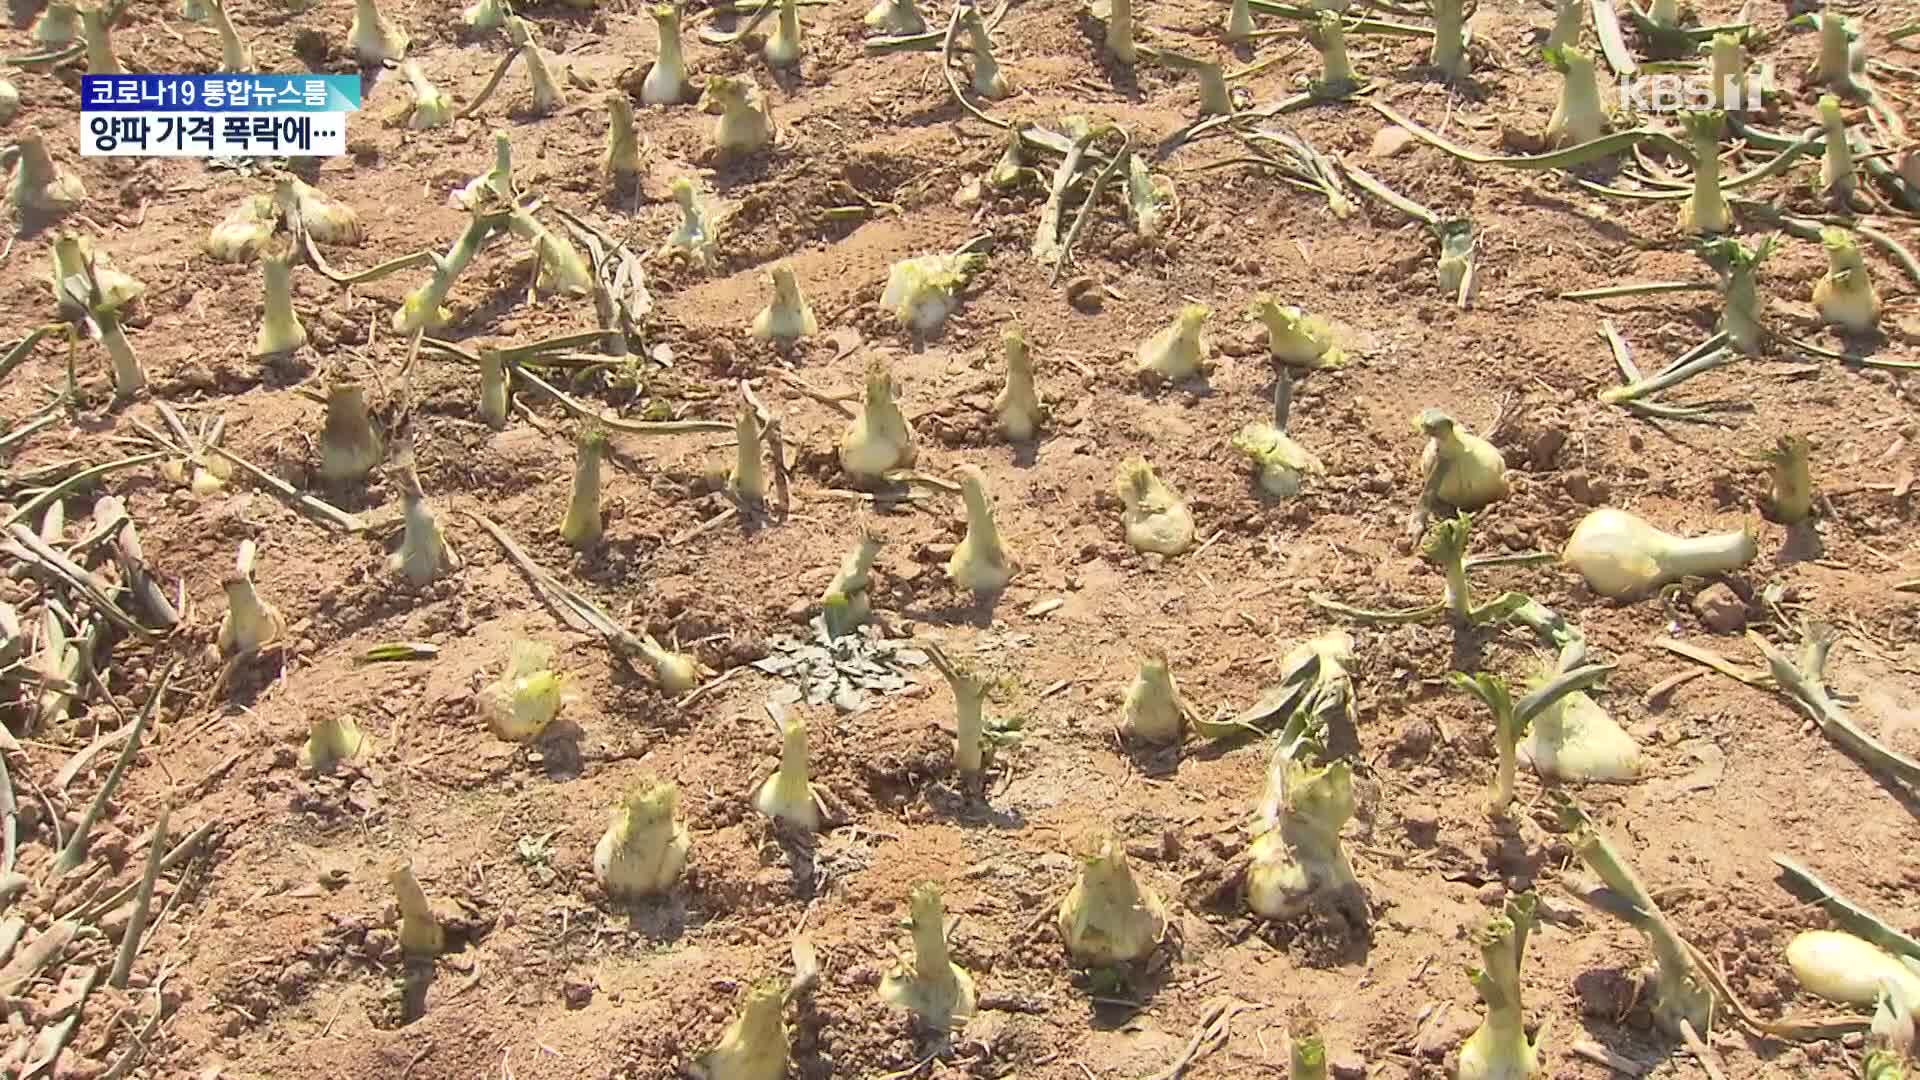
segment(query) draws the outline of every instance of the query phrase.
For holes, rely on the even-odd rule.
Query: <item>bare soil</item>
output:
[[[1159,647],[1202,714],[1252,703],[1292,644],[1335,625],[1308,594],[1389,608],[1437,595],[1439,574],[1396,545],[1421,485],[1411,415],[1437,405],[1502,446],[1515,491],[1477,520],[1477,552],[1557,550],[1590,504],[1622,505],[1680,533],[1756,526],[1762,557],[1728,580],[1756,631],[1783,642],[1804,615],[1845,628],[1830,676],[1863,724],[1906,753],[1920,752],[1920,597],[1892,587],[1920,575],[1913,495],[1915,393],[1899,375],[1786,355],[1721,368],[1684,389],[1751,405],[1723,426],[1650,425],[1595,400],[1616,378],[1598,323],[1611,317],[1649,370],[1709,334],[1718,306],[1709,292],[1583,305],[1561,290],[1706,274],[1674,229],[1673,204],[1605,200],[1553,175],[1468,167],[1424,145],[1369,158],[1382,118],[1363,103],[1321,104],[1276,122],[1417,200],[1480,224],[1482,285],[1469,311],[1439,292],[1428,231],[1363,196],[1351,217],[1242,164],[1230,139],[1199,141],[1166,161],[1180,209],[1163,240],[1137,240],[1114,202],[1091,216],[1060,286],[1027,255],[1043,192],[957,199],[1002,152],[1002,135],[958,108],[929,53],[864,57],[857,0],[804,8],[806,54],[796,74],[771,75],[753,52],[689,41],[696,76],[744,70],[771,94],[779,147],[742,165],[709,160],[710,117],[693,108],[639,110],[649,170],[637,191],[607,193],[598,171],[608,86],[655,55],[653,20],[636,5],[527,11],[574,85],[565,111],[536,120],[517,68],[479,116],[430,133],[382,125],[405,81],[370,77],[348,156],[320,164],[316,185],[360,211],[366,242],[330,253],[346,269],[449,244],[464,223],[446,196],[489,164],[493,128],[512,132],[521,185],[650,252],[678,220],[666,183],[693,174],[733,210],[714,275],[656,264],[650,343],[668,351],[573,388],[633,416],[731,420],[742,378],[779,414],[794,461],[791,513],[683,536],[728,505],[709,480],[731,460],[730,436],[616,437],[605,545],[581,557],[560,542],[575,421],[536,394],[499,434],[478,423],[474,372],[424,352],[410,370],[419,472],[466,567],[421,591],[385,572],[399,495],[388,477],[337,501],[381,525],[365,536],[330,533],[243,476],[205,498],[132,468],[67,501],[72,541],[100,492],[126,499],[156,570],[189,598],[181,632],[156,646],[115,639],[101,661],[111,693],[12,751],[30,940],[53,916],[51,808],[71,823],[115,756],[102,752],[62,790],[50,781],[74,751],[133,716],[169,657],[186,662],[93,846],[107,889],[137,880],[155,812],[170,803],[173,836],[212,824],[199,855],[164,878],[165,906],[126,991],[95,989],[57,1076],[98,1076],[162,1006],[133,1077],[656,1077],[674,1075],[714,1039],[747,984],[786,971],[796,931],[818,946],[824,977],[791,1019],[798,1076],[1149,1077],[1169,1065],[1220,998],[1252,1005],[1187,1075],[1228,1079],[1282,1074],[1290,1009],[1318,1015],[1336,1061],[1381,1078],[1438,1076],[1476,1017],[1470,934],[1510,890],[1537,888],[1549,913],[1525,960],[1529,1019],[1551,1024],[1549,1075],[1610,1076],[1569,1047],[1585,1039],[1672,1076],[1700,1068],[1651,1024],[1635,975],[1650,954],[1639,936],[1568,893],[1581,874],[1532,775],[1510,826],[1491,826],[1480,805],[1494,759],[1486,712],[1445,681],[1462,664],[1519,675],[1536,649],[1519,631],[1457,645],[1447,627],[1355,627],[1360,809],[1344,838],[1375,911],[1370,935],[1316,920],[1276,927],[1199,904],[1181,884],[1235,854],[1263,778],[1259,746],[1129,755],[1115,738],[1118,698],[1144,651]],[[1672,915],[1762,1017],[1831,1012],[1796,988],[1781,949],[1826,917],[1777,884],[1769,854],[1789,853],[1896,926],[1920,930],[1920,836],[1912,795],[1884,787],[1777,696],[1709,673],[1650,697],[1688,665],[1651,644],[1673,634],[1757,663],[1752,645],[1703,627],[1689,601],[1707,582],[1622,606],[1553,565],[1480,575],[1478,587],[1523,589],[1574,621],[1616,670],[1601,701],[1646,744],[1652,766],[1643,784],[1578,790]],[[14,74],[32,124],[91,194],[69,221],[147,285],[131,335],[158,397],[195,421],[222,413],[237,454],[316,493],[317,388],[334,372],[366,380],[377,408],[397,407],[408,346],[386,324],[420,269],[347,291],[300,269],[295,296],[313,344],[287,363],[252,359],[261,275],[202,255],[205,231],[266,180],[187,161],[77,158],[77,67]],[[778,683],[750,669],[682,705],[558,622],[469,512],[496,520],[545,566],[625,620],[730,672],[801,624],[860,527],[882,535],[875,607],[886,630],[936,639],[997,673],[992,712],[1027,722],[980,802],[950,777],[951,697],[935,673],[851,716],[807,708],[815,773],[848,818],[808,848],[776,834],[747,802],[779,750],[763,705]],[[929,473],[983,467],[1021,575],[992,605],[956,594],[942,568],[963,530],[958,500],[936,493],[889,510],[847,499],[833,452],[847,419],[794,385],[851,396],[872,357],[890,362]],[[1050,123],[1069,111],[1110,119],[1148,147],[1196,114],[1192,79],[1101,59],[1100,26],[1071,3],[1020,3],[998,30],[999,57],[1019,92],[993,114]],[[1546,7],[1481,4],[1479,70],[1458,89],[1430,80],[1418,41],[1353,38],[1354,60],[1395,107],[1474,147],[1545,126],[1559,83],[1534,57]],[[1244,306],[1263,290],[1355,329],[1357,361],[1300,382],[1291,430],[1329,473],[1295,501],[1263,501],[1227,439],[1268,410],[1273,375]],[[1083,841],[1099,827],[1118,833],[1177,924],[1156,960],[1118,980],[1073,970],[1050,922]],[[992,1004],[942,1054],[875,998],[913,884],[944,882],[956,953]],[[678,782],[694,845],[688,881],[671,900],[629,909],[599,894],[590,856],[616,798],[649,772]],[[594,327],[589,302],[528,296],[523,244],[496,242],[457,285],[451,337],[474,349]],[[519,637],[554,642],[574,684],[562,735],[529,749],[494,739],[470,700]],[[940,338],[916,342],[876,306],[889,263],[984,235],[992,260]],[[77,352],[82,408],[26,442],[8,470],[123,457],[155,403],[110,406],[104,354],[90,342]],[[1137,8],[1158,39],[1230,63],[1281,57],[1243,85],[1257,103],[1294,93],[1318,68],[1313,51],[1285,38],[1230,56],[1214,44],[1226,5],[1153,0]],[[1188,499],[1206,544],[1184,558],[1139,557],[1124,544],[1112,475],[1138,453]],[[222,577],[243,539],[259,543],[258,587],[293,623],[287,641],[216,684]],[[387,872],[403,860],[462,923],[410,1023]],[[1767,478],[1755,455],[1788,430],[1813,440],[1823,554],[1795,559],[1761,509]],[[463,100],[478,92],[503,46],[460,38],[457,5],[390,4],[431,79]],[[1025,325],[1052,415],[1037,451],[1015,452],[992,432],[1000,327]],[[1140,387],[1131,351],[1191,299],[1212,305],[1216,363],[1204,386]],[[1730,1077],[1843,1076],[1857,1069],[1859,1037],[1794,1046],[1726,1025],[1712,1035]],[[115,35],[122,58],[151,70],[212,70],[213,35],[158,3],[136,6]],[[339,72],[350,3],[289,15],[234,5],[264,69],[301,70],[294,33],[324,34]],[[746,334],[778,258],[792,260],[823,331],[785,355]],[[10,339],[50,318],[44,232],[16,237],[0,268],[0,322]],[[1819,245],[1789,239],[1761,274],[1768,318],[1811,337]],[[378,747],[364,767],[316,781],[295,766],[311,721],[349,713]],[[1784,129],[1810,122],[1812,34],[1789,31],[1764,47],[1786,90]],[[44,347],[0,388],[11,427],[66,383],[66,349]],[[1880,356],[1914,357],[1914,283],[1868,251],[1888,312]],[[48,977],[8,1003],[9,1039],[36,1031],[62,986]],[[356,664],[364,649],[403,639],[439,646],[431,664]],[[1780,207],[1816,213],[1805,166],[1758,189]],[[1084,275],[1110,289],[1097,312],[1070,305],[1064,283]],[[1869,31],[1912,20],[1914,4],[1880,4]],[[0,596],[35,611],[37,586],[11,579]],[[106,945],[85,945],[66,968],[110,961]],[[7,52],[31,51],[24,18],[4,35]],[[1785,5],[1759,2],[1756,21],[1778,31]],[[1876,42],[1874,55],[1915,67],[1913,54]]]

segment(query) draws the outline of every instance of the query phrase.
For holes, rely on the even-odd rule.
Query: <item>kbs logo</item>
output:
[[[1618,99],[1622,108],[1636,114],[1656,114],[1719,109],[1730,111],[1759,111],[1763,106],[1764,95],[1776,89],[1770,64],[1743,76],[1726,78],[1717,95],[1711,76],[1672,73],[1623,75],[1618,81]]]

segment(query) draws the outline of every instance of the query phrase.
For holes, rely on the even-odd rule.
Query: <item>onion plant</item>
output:
[[[1419,461],[1425,482],[1422,502],[1430,507],[1438,503],[1470,512],[1506,498],[1509,492],[1504,457],[1489,442],[1465,430],[1448,413],[1429,407],[1414,418],[1414,428],[1428,437]]]
[[[1761,103],[1748,100],[1747,53],[1741,36],[1730,33],[1715,34],[1708,47],[1711,83],[1709,90],[1709,100],[1713,108],[1729,112],[1755,111]]]
[[[909,36],[923,34],[929,30],[927,24],[915,5],[914,0],[877,0],[863,18],[864,25],[890,36]]]
[[[204,0],[212,23],[221,42],[222,56],[220,70],[225,73],[243,74],[252,72],[255,68],[255,58],[251,48],[242,41],[228,14],[225,0]]]
[[[991,38],[985,23],[973,5],[962,7],[960,27],[967,32],[970,45],[971,65],[971,85],[974,93],[983,98],[997,100],[1007,97],[1012,91],[1011,85],[1003,73],[993,54]]]
[[[785,347],[818,331],[818,324],[811,308],[803,295],[791,264],[783,262],[774,266],[769,273],[774,295],[769,303],[756,314],[750,331],[756,339],[773,341]]]
[[[623,90],[616,89],[609,92],[605,98],[608,114],[607,145],[602,157],[602,171],[609,179],[618,183],[632,181],[643,169],[631,102]]]
[[[993,410],[1000,433],[1012,443],[1027,443],[1034,439],[1044,418],[1044,408],[1035,385],[1033,363],[1030,349],[1023,330],[1015,324],[1002,332],[1002,345],[1006,368],[1005,384],[993,403]]]
[[[903,956],[879,984],[879,997],[888,1005],[908,1011],[932,1031],[943,1032],[965,1023],[976,1008],[975,983],[969,972],[951,960],[946,938],[947,930],[940,888],[930,881],[914,887],[910,901],[911,960]]]
[[[501,351],[482,348],[478,353],[480,377],[480,393],[479,414],[483,423],[496,431],[504,428],[507,422],[511,382],[511,372]]]
[[[348,44],[355,57],[364,65],[377,66],[389,61],[397,62],[402,59],[410,43],[410,35],[390,23],[380,11],[375,0],[355,0],[353,16],[348,30]]]
[[[437,956],[446,950],[446,937],[444,927],[433,911],[409,864],[403,863],[390,873],[389,882],[395,893],[400,921],[398,939],[402,952],[408,957],[427,958]]]
[[[513,14],[509,0],[476,0],[462,11],[461,21],[468,31],[475,33],[486,33],[501,28],[509,17]]]
[[[500,676],[477,691],[474,698],[476,710],[495,735],[505,741],[521,743],[532,742],[541,736],[557,717],[563,706],[572,699],[569,676],[555,668],[555,652],[552,646],[542,642],[517,639],[510,644],[507,662]]]
[[[234,568],[222,582],[228,605],[215,639],[219,654],[230,659],[247,657],[283,638],[287,629],[287,622],[278,609],[261,598],[256,590],[252,575],[255,558],[255,544],[250,539],[240,545]]]
[[[650,635],[642,635],[637,652],[650,668],[656,682],[665,694],[678,695],[693,689],[715,673],[692,654],[670,650]]]
[[[81,34],[78,6],[70,0],[51,0],[31,26],[30,35],[35,44],[50,50],[66,46],[78,40]]]
[[[1702,245],[1701,254],[1722,277],[1723,310],[1719,328],[1734,349],[1746,355],[1754,355],[1764,351],[1770,336],[1760,321],[1757,281],[1760,266],[1777,247],[1778,237],[1770,234],[1750,247],[1731,237],[1717,238]]]
[[[1151,888],[1140,883],[1134,875],[1124,848],[1110,837],[1101,837],[1081,856],[1079,877],[1059,905],[1057,927],[1068,954],[1076,963],[1092,967],[1110,967],[1145,959],[1166,935],[1169,919],[1164,903]]]
[[[781,723],[782,749],[779,768],[759,786],[753,801],[755,809],[770,818],[806,833],[818,831],[822,823],[816,790],[810,781],[810,768],[806,725],[799,718],[789,718]]]
[[[1144,657],[1134,678],[1123,696],[1119,724],[1121,731],[1138,742],[1160,745],[1177,745],[1182,741],[1186,710],[1171,672],[1167,656],[1162,650],[1152,650]]]
[[[37,129],[29,128],[19,134],[14,144],[19,158],[7,192],[7,206],[17,215],[34,214],[56,216],[69,212],[85,200],[87,192],[79,178],[58,168],[47,151],[43,136]]]
[[[825,628],[829,637],[839,637],[851,633],[869,617],[871,609],[871,570],[883,543],[878,536],[864,531],[853,549],[849,552],[822,595]]]
[[[1554,21],[1544,45],[1545,48],[1554,49],[1579,45],[1582,32],[1588,21],[1588,0],[1558,0]]]
[[[1332,96],[1343,96],[1351,91],[1360,81],[1351,64],[1346,47],[1344,22],[1338,13],[1322,10],[1306,30],[1307,41],[1320,53],[1323,67],[1322,78],[1314,89],[1316,93]]]
[[[1132,66],[1137,62],[1138,54],[1134,41],[1134,21],[1131,0],[1104,0],[1107,11],[1105,22],[1105,46],[1108,52],[1123,65]]]
[[[987,263],[986,255],[964,249],[949,253],[937,253],[911,258],[892,263],[879,305],[909,330],[922,334],[936,333],[959,304],[961,295],[973,278]]]
[[[1308,313],[1297,307],[1282,305],[1272,295],[1263,293],[1254,298],[1248,310],[1249,315],[1261,321],[1266,326],[1269,352],[1274,362],[1285,367],[1310,370],[1341,367],[1348,361],[1344,348],[1337,342],[1333,324],[1323,317]]]
[[[679,879],[687,863],[690,841],[688,828],[677,819],[678,788],[645,775],[629,789],[615,809],[613,820],[594,848],[593,867],[595,878],[613,899],[628,901],[670,892]]]
[[[348,714],[329,713],[316,717],[311,723],[308,738],[297,755],[298,763],[302,771],[317,774],[331,774],[343,763],[362,760],[372,755],[373,741]]]
[[[719,1042],[700,1059],[700,1074],[707,1080],[781,1080],[788,1072],[789,1034],[782,1015],[785,992],[779,980],[769,979],[756,984],[747,991],[737,1016],[723,1031]]]
[[[1449,80],[1463,78],[1471,69],[1467,45],[1468,33],[1465,0],[1431,0],[1434,23],[1434,42],[1431,54],[1431,65]]]
[[[289,248],[276,253],[263,254],[261,261],[265,285],[263,321],[256,336],[254,351],[256,356],[268,356],[293,352],[307,343],[308,336],[293,307],[291,285],[291,270],[294,254]]]
[[[505,32],[510,44],[519,51],[529,77],[532,92],[531,111],[537,115],[548,115],[566,107],[566,96],[563,88],[550,71],[533,26],[518,16],[512,16],[505,21]]]
[[[1298,495],[1303,488],[1307,478],[1324,475],[1324,466],[1314,454],[1298,444],[1279,426],[1263,421],[1257,421],[1247,425],[1231,439],[1231,446],[1254,464],[1256,480],[1261,491],[1277,499],[1287,499]]]
[[[974,666],[954,661],[936,644],[928,643],[924,649],[930,660],[946,680],[955,700],[955,729],[954,772],[965,790],[976,794],[983,789],[988,747],[984,709],[988,684]]]
[[[770,144],[773,138],[773,123],[767,99],[748,78],[714,75],[707,80],[706,96],[711,108],[716,108],[721,114],[713,127],[713,144],[723,156],[745,156],[758,152]]]
[[[1468,970],[1468,977],[1485,1005],[1484,1019],[1461,1046],[1456,1073],[1458,1080],[1526,1080],[1546,1074],[1541,1060],[1547,1035],[1545,1023],[1530,1041],[1525,1030],[1522,972],[1525,945],[1535,924],[1536,897],[1530,891],[1508,899],[1503,910],[1473,936],[1482,958],[1481,967]]]
[[[117,75],[126,73],[115,54],[111,37],[111,16],[118,10],[100,6],[84,5],[77,8],[80,24],[80,33],[85,45],[86,73],[92,75]]]
[[[913,429],[897,405],[891,372],[877,355],[870,363],[865,382],[864,406],[841,439],[838,454],[842,469],[856,481],[871,484],[881,482],[889,471],[912,467],[917,455]]]
[[[1813,513],[1813,485],[1810,472],[1810,443],[1803,435],[1787,434],[1781,436],[1761,457],[1769,466],[1770,500],[1774,518],[1782,523],[1793,525],[1807,520]]]
[[[1725,115],[1719,111],[1689,112],[1682,113],[1682,123],[1691,139],[1694,159],[1693,194],[1680,206],[1679,221],[1682,232],[1715,234],[1729,231],[1733,225],[1732,215],[1720,189],[1719,140],[1725,126]]]
[[[1563,76],[1561,94],[1544,134],[1548,145],[1558,147],[1591,142],[1607,132],[1610,123],[1602,103],[1594,62],[1587,53],[1576,47],[1570,46],[1546,51],[1544,55],[1550,65]]]
[[[452,320],[452,313],[443,305],[456,280],[466,269],[489,239],[508,226],[507,215],[496,210],[474,210],[461,236],[445,256],[432,255],[435,271],[427,282],[409,294],[392,317],[393,330],[405,334],[440,328]]]
[[[656,58],[642,81],[641,99],[644,104],[657,106],[681,104],[691,96],[687,78],[687,71],[682,48],[680,6],[676,3],[662,3],[653,5],[651,12],[658,30],[659,50]]]
[[[1581,575],[1594,592],[1616,599],[1638,599],[1666,584],[1688,577],[1727,573],[1742,567],[1757,555],[1757,543],[1750,529],[1685,538],[1662,531],[1630,512],[1610,507],[1593,510],[1578,524],[1563,550],[1562,561]]]
[[[388,569],[418,587],[422,587],[458,569],[462,562],[448,543],[432,507],[426,499],[417,475],[410,461],[403,461],[395,471],[404,511],[404,531],[402,546],[388,558]]]
[[[598,546],[603,533],[600,492],[601,482],[601,463],[608,446],[608,429],[598,424],[587,424],[581,431],[577,441],[577,457],[567,509],[560,527],[560,535],[568,544],[579,550],[587,550]]]
[[[1571,671],[1557,673],[1543,685],[1515,702],[1506,679],[1491,673],[1465,674],[1456,672],[1450,677],[1455,686],[1472,694],[1492,713],[1495,721],[1495,742],[1498,758],[1486,805],[1489,816],[1504,819],[1513,800],[1518,760],[1518,749],[1534,719],[1569,694],[1592,688],[1612,670],[1611,666],[1588,665]]]
[[[1158,477],[1151,466],[1143,458],[1135,457],[1123,463],[1116,478],[1115,490],[1124,507],[1123,520],[1126,541],[1137,551],[1171,556],[1184,553],[1192,547],[1195,537],[1194,521],[1184,501]]]
[[[1143,375],[1169,382],[1173,382],[1200,377],[1209,363],[1211,348],[1202,328],[1212,311],[1204,304],[1189,304],[1182,308],[1171,323],[1140,343],[1134,352],[1138,371]]]
[[[1225,39],[1232,44],[1243,44],[1252,40],[1257,28],[1253,18],[1248,0],[1231,0],[1224,35]]]
[[[1851,209],[1856,198],[1858,184],[1855,173],[1855,152],[1838,97],[1828,94],[1821,97],[1818,103],[1818,111],[1824,135],[1824,153],[1816,191],[1843,211]]]
[[[1855,234],[1844,228],[1830,226],[1822,229],[1820,236],[1829,264],[1828,270],[1814,285],[1812,299],[1823,320],[1850,333],[1863,334],[1871,332],[1877,324],[1881,310],[1881,302],[1856,243]]]
[[[1016,566],[1003,545],[993,517],[991,498],[987,490],[984,472],[970,464],[959,467],[961,491],[965,507],[967,527],[964,539],[956,548],[947,565],[948,578],[959,588],[976,593],[993,593],[1004,589],[1016,573]]]
[[[681,221],[660,250],[661,255],[667,257],[686,257],[711,273],[717,263],[717,245],[721,222],[720,216],[710,210],[691,177],[677,177],[670,185],[670,191],[681,213]]]
[[[1624,856],[1572,800],[1562,800],[1559,812],[1562,824],[1569,830],[1574,852],[1624,904],[1614,910],[1650,940],[1655,960],[1651,1011],[1656,1024],[1673,1035],[1695,1034],[1698,1038],[1709,1029],[1716,1003],[1711,984],[1696,962],[1694,951],[1678,934]]]
[[[1811,74],[1813,81],[1828,88],[1831,92],[1851,98],[1861,98],[1870,94],[1860,78],[1865,68],[1865,55],[1859,43],[1860,35],[1852,22],[1838,13],[1828,3],[1827,10],[1802,16],[1793,21],[1812,23],[1819,33],[1819,49],[1815,65]]]
[[[1830,653],[1841,637],[1829,623],[1809,622],[1802,626],[1802,643],[1797,655],[1791,656],[1750,633],[1751,638],[1764,655],[1775,685],[1834,742],[1876,771],[1906,786],[1907,790],[1920,790],[1920,760],[1889,747],[1855,722],[1827,687],[1825,675]]]
[[[1801,932],[1790,941],[1784,953],[1799,983],[1820,997],[1841,1004],[1870,1007],[1881,1001],[1920,1002],[1920,965],[1910,966],[1899,957],[1871,942],[1842,931],[1810,930]]]
[[[762,53],[768,65],[775,68],[790,67],[798,63],[802,52],[801,33],[796,0],[765,0],[770,4],[779,5],[775,30],[765,38]]]
[[[355,381],[339,379],[328,386],[322,431],[317,441],[320,460],[319,473],[328,484],[337,486],[361,483],[382,462],[385,452],[384,440],[371,421],[362,384]]]
[[[1330,723],[1354,723],[1352,684],[1346,667],[1352,661],[1352,639],[1338,630],[1301,643],[1282,658],[1280,684],[1269,688],[1255,705],[1227,721],[1194,720],[1195,729],[1210,740],[1264,733],[1276,716],[1285,720],[1273,738],[1264,789],[1254,819],[1243,884],[1248,908],[1260,917],[1287,920],[1322,902],[1353,914],[1358,925],[1368,921],[1363,895],[1338,836],[1354,809],[1350,767],[1344,762],[1311,763],[1323,753]]]
[[[1519,762],[1529,765],[1543,779],[1575,783],[1628,783],[1641,778],[1646,762],[1638,742],[1583,690],[1573,690],[1536,712],[1518,749]],[[1578,667],[1569,665],[1563,650],[1562,658],[1541,663],[1526,687],[1530,693],[1550,685],[1555,678]]]

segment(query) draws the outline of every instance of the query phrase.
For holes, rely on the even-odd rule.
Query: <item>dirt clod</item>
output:
[[[1726,583],[1715,583],[1697,594],[1690,605],[1705,626],[1717,634],[1735,633],[1745,628],[1747,622],[1746,605]]]
[[[1602,479],[1592,477],[1584,470],[1573,470],[1566,474],[1563,481],[1567,493],[1578,503],[1588,506],[1597,506],[1606,502],[1610,493],[1610,485]]]

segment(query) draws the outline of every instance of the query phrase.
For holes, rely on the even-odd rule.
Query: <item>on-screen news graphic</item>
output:
[[[360,109],[360,78],[356,75],[261,75],[83,75],[80,144],[82,156],[191,157],[255,157],[338,156],[344,154],[347,115]]]

